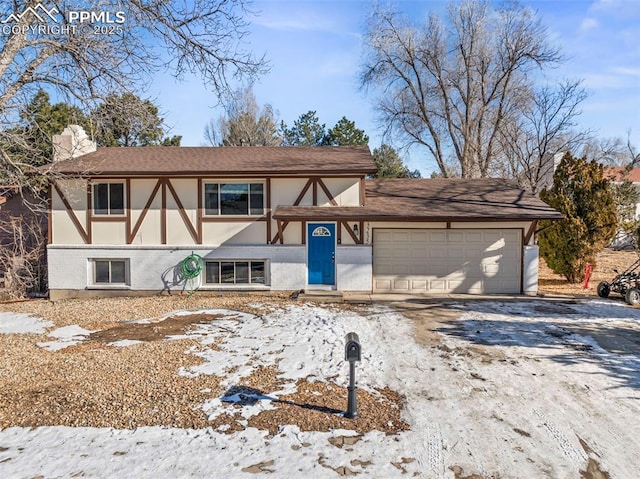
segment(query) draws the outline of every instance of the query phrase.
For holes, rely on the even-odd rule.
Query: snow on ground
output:
[[[30,333],[41,334],[49,327],[53,326],[53,323],[44,319],[33,316],[29,314],[9,312],[0,312],[0,334],[26,334]]]
[[[56,340],[44,342],[35,343],[39,346],[50,351],[57,351],[76,344],[86,339],[90,335],[92,331],[89,331],[77,325],[71,325],[55,329],[47,335]]]
[[[384,306],[375,305],[358,313],[306,305],[289,307],[260,317],[241,313],[199,326],[188,334],[202,345],[185,353],[201,355],[205,364],[175,372],[184,375],[213,374],[225,376],[230,387],[260,365],[277,365],[289,381],[281,391],[264,391],[269,398],[291,391],[297,378],[323,379],[336,374],[335,382],[346,385],[348,368],[343,359],[345,334],[353,330],[360,335],[364,359],[358,366],[358,386],[367,390],[386,385],[406,395],[405,419],[412,429],[391,437],[375,431],[358,437],[353,431],[303,432],[296,427],[284,425],[275,437],[253,428],[227,435],[216,431],[153,427],[125,430],[56,427],[10,428],[0,431],[0,477],[190,477],[231,478],[254,477],[258,473],[272,473],[270,477],[337,477],[348,474],[379,478],[406,477],[447,478],[471,476],[510,478],[590,478],[586,469],[606,471],[612,479],[640,478],[640,346],[633,353],[615,349],[616,333],[625,332],[638,344],[640,312],[607,300],[573,304],[531,300],[509,302],[463,301],[450,306],[460,313],[458,319],[438,325],[438,340],[425,346],[414,341],[415,322]],[[218,414],[231,407],[216,397],[202,406],[209,415]],[[244,410],[246,417],[272,405],[271,401],[258,399]]]

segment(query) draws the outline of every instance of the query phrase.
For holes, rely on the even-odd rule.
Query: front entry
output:
[[[329,223],[313,223],[307,225],[308,262],[308,285],[335,285],[335,224]]]

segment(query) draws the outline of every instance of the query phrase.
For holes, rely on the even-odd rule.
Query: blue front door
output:
[[[307,225],[308,261],[308,284],[335,285],[335,224],[327,223],[314,223]]]

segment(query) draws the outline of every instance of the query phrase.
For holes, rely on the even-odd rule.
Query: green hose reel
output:
[[[203,269],[204,263],[202,257],[192,252],[192,253],[181,261],[180,266],[180,274],[184,281],[182,292],[186,289],[187,282],[200,277]],[[191,295],[200,287],[200,283],[195,287],[191,287]]]

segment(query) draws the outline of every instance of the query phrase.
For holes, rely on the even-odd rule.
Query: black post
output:
[[[349,362],[350,368],[350,376],[348,390],[348,401],[347,410],[344,415],[344,417],[354,419],[358,417],[357,404],[355,374],[355,363],[361,361],[361,348],[358,335],[354,332],[351,332],[346,335],[345,342],[345,360]]]
[[[350,361],[350,380],[348,390],[348,404],[346,414],[345,412],[344,417],[352,419],[356,419],[358,417],[357,406],[357,396],[356,392],[357,388],[355,384],[355,361]]]

